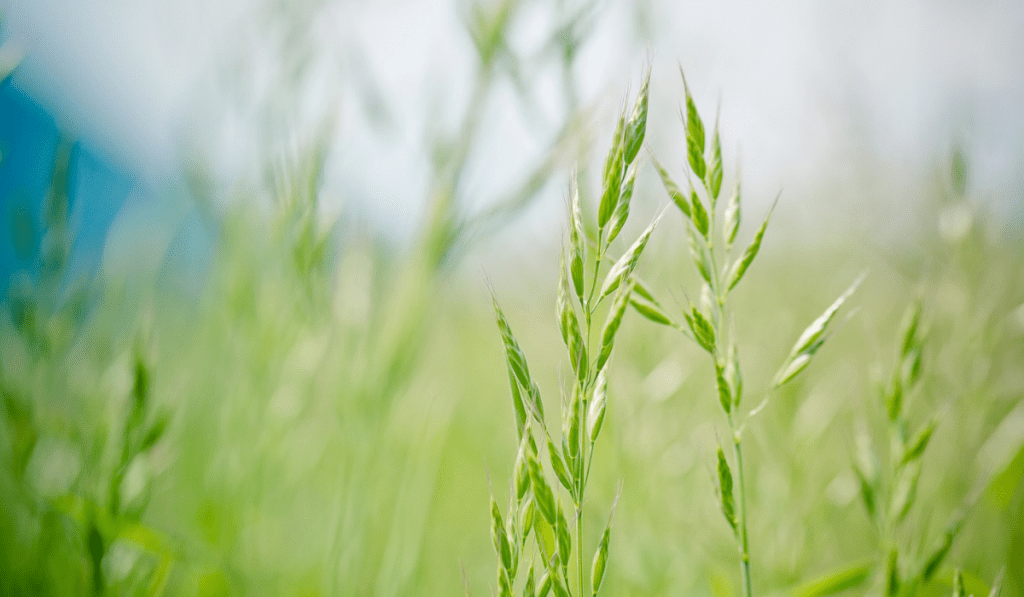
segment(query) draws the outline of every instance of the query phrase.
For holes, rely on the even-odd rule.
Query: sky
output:
[[[337,211],[350,204],[396,238],[409,237],[430,183],[430,134],[453,125],[468,102],[475,61],[463,25],[468,3],[433,0],[321,1],[157,0],[2,0],[8,38],[25,56],[15,80],[62,123],[112,161],[146,180],[158,181],[176,170],[185,152],[198,149],[222,181],[250,175],[266,130],[290,130],[283,138],[302,139],[329,113],[336,120],[337,138],[328,165],[325,209]],[[1010,0],[862,0],[763,2],[752,0],[703,0],[690,2],[605,0],[573,72],[581,98],[596,122],[611,122],[629,84],[635,90],[645,61],[653,61],[650,147],[681,164],[682,130],[674,111],[683,91],[677,69],[682,65],[701,110],[711,115],[719,105],[727,164],[741,158],[746,197],[756,206],[766,206],[779,188],[803,198],[825,189],[849,197],[861,192],[895,193],[930,176],[958,142],[971,156],[974,194],[995,201],[1003,212],[1021,214],[1024,146],[1024,3]],[[499,84],[488,106],[478,154],[466,178],[470,208],[480,208],[533,165],[550,139],[550,131],[524,115],[513,87]],[[528,1],[516,21],[512,45],[528,55],[554,22],[554,6],[573,3]],[[563,109],[555,73],[539,69],[529,88],[543,119],[557,123]],[[552,185],[526,221],[538,235],[546,233],[563,209],[564,185]],[[288,60],[279,60],[282,47],[307,60],[301,85],[290,85]],[[288,122],[267,124],[277,102],[287,103]],[[367,98],[351,81],[369,82],[379,95]],[[888,191],[860,187],[870,180],[883,180]],[[600,136],[608,127],[593,125],[598,148],[604,144]]]

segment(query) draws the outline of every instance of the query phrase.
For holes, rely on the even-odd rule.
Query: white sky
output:
[[[607,0],[593,36],[583,48],[577,73],[584,103],[599,106],[595,117],[610,123],[628,82],[636,84],[648,47],[655,58],[650,139],[655,152],[682,160],[681,139],[675,104],[682,96],[676,65],[682,63],[702,111],[710,116],[721,97],[724,145],[733,158],[741,145],[746,196],[766,202],[782,187],[810,192],[828,181],[837,186],[854,185],[871,169],[898,180],[917,181],[940,163],[954,138],[963,139],[974,161],[975,186],[981,195],[997,193],[1020,214],[1024,161],[1024,4],[1016,0],[860,0],[764,2],[753,0],[645,1]],[[11,37],[27,52],[18,80],[63,121],[106,153],[147,177],[158,178],[174,167],[182,140],[202,139],[208,155],[227,177],[246,168],[259,141],[253,101],[227,109],[223,90],[226,63],[243,65],[235,87],[257,98],[269,95],[281,79],[259,57],[276,47],[261,36],[280,29],[266,24],[268,0],[177,0],[1,0]],[[297,101],[317,114],[337,103],[340,135],[329,178],[334,194],[359,201],[374,221],[403,235],[419,212],[429,179],[427,131],[452,123],[467,102],[473,49],[461,26],[464,4],[438,0],[345,1],[321,8],[300,39],[316,56],[316,72]],[[466,185],[480,204],[527,169],[548,139],[522,118],[512,90],[502,85],[489,108],[484,141]],[[391,124],[384,135],[368,125],[365,111],[344,85],[356,49],[388,102]],[[518,24],[517,44],[529,47],[550,24],[550,3],[532,0]],[[534,91],[546,114],[557,120],[555,80],[541,76]],[[562,210],[561,188],[552,188],[550,199],[530,217],[541,223]],[[647,6],[646,23],[638,23],[636,5]],[[649,40],[638,35],[641,25],[649,27]]]

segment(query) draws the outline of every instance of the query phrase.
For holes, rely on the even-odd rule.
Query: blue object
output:
[[[60,133],[54,119],[28,96],[9,77],[0,83],[0,298],[6,295],[12,276],[17,272],[26,272],[32,280],[39,278],[41,249],[44,238],[49,189],[53,181],[60,143]],[[79,142],[74,142],[67,157],[67,228],[70,233],[70,245],[65,264],[65,283],[94,273],[99,263],[110,226],[124,202],[135,186],[130,177],[117,171]]]

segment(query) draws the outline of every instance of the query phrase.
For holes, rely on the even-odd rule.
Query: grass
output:
[[[682,131],[686,173],[655,157],[646,124],[660,104],[646,77],[635,100],[621,113],[592,198],[585,160],[572,180],[565,240],[525,275],[492,268],[493,302],[489,304],[478,273],[451,266],[487,223],[460,220],[458,174],[472,150],[474,119],[467,116],[460,157],[438,170],[434,209],[412,254],[399,257],[353,222],[333,229],[319,219],[315,198],[325,149],[317,144],[280,168],[270,215],[237,207],[211,218],[221,237],[208,283],[198,296],[171,294],[151,278],[99,279],[83,286],[78,300],[56,301],[46,279],[6,298],[0,329],[0,502],[0,595],[405,595],[469,593],[582,595],[667,594],[820,597],[831,594],[900,596],[993,595],[1003,567],[1002,595],[1021,595],[1024,437],[1020,432],[1024,333],[1021,234],[994,235],[972,203],[962,156],[955,156],[923,217],[937,222],[946,209],[970,210],[973,224],[953,240],[930,225],[911,247],[872,253],[855,237],[809,252],[787,241],[800,232],[777,227],[780,215],[746,213],[738,175],[730,177],[718,121],[708,127],[684,83]],[[481,57],[501,54],[500,14],[478,16]],[[773,211],[782,214],[802,199],[782,197]],[[522,193],[514,188],[505,207],[518,210]],[[854,294],[846,290],[865,268],[871,270]]]

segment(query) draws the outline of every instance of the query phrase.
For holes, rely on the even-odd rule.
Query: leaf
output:
[[[591,577],[592,596],[596,597],[603,583],[606,571],[610,538],[610,531],[620,493],[617,493],[609,514],[608,520],[599,543],[592,562]]]
[[[597,596],[603,582],[607,565],[608,552],[610,536],[610,528],[606,526],[592,562],[591,579],[592,595]]]
[[[707,247],[707,243],[700,238],[694,229],[687,227],[689,251],[692,259],[697,269],[701,276],[706,282],[710,283],[712,279],[712,271],[711,258]]]
[[[490,500],[492,520],[491,534],[495,552],[499,559],[505,571],[511,574],[512,566],[512,555],[500,510],[492,494]]]
[[[498,595],[500,597],[513,597],[511,582],[508,576],[508,571],[504,569],[499,569],[497,573],[499,590]]]
[[[516,379],[510,363],[507,362],[507,369],[515,416],[518,436],[522,438],[524,430],[526,426],[527,416],[517,380]]]
[[[521,439],[514,467],[514,472],[513,474],[516,490],[517,501],[522,501],[530,486],[530,477],[528,467],[528,458],[531,448],[532,438],[527,431]]]
[[[684,313],[687,322],[695,338],[700,346],[710,353],[714,355],[715,347],[715,333],[711,324],[699,310],[691,304],[690,313]]]
[[[732,290],[739,282],[759,252],[763,237],[778,200],[778,196],[765,219],[741,257],[734,263],[730,270],[726,287],[727,292]]]
[[[728,523],[735,533],[737,530],[737,523],[735,513],[735,505],[733,493],[733,478],[727,461],[722,449],[719,445],[717,453],[718,459],[718,472],[721,504],[723,513]]]
[[[894,376],[892,386],[886,396],[886,409],[890,422],[895,422],[898,418],[902,409],[903,388],[901,376],[898,374]]]
[[[622,186],[621,190],[615,210],[610,220],[609,234],[605,243],[609,245],[618,235],[625,223],[628,217],[631,198],[633,193],[634,184],[638,168],[632,165],[629,169],[626,181]]]
[[[566,585],[565,579],[562,576],[561,571],[555,568],[549,571],[552,581],[551,585],[555,597],[572,597]]]
[[[569,299],[569,283],[566,273],[563,250],[560,266],[559,286],[556,304],[559,317],[559,327],[563,341],[567,348],[570,359],[570,363],[580,385],[584,384],[587,377],[587,370],[588,360],[586,352],[586,347],[574,307]]]
[[[921,570],[920,577],[922,581],[926,583],[932,578],[951,548],[954,539],[958,533],[966,513],[962,510],[956,514],[944,532],[942,540],[938,547],[930,554]]]
[[[664,188],[672,200],[688,219],[691,217],[691,209],[688,201],[666,170],[652,155],[651,159],[662,181]]]
[[[612,306],[607,316],[601,335],[601,349],[595,365],[599,371],[603,368],[611,354],[613,348],[615,336],[619,328],[633,288],[633,282],[631,278],[625,286],[620,287]]]
[[[712,206],[714,206],[719,196],[722,182],[723,174],[722,155],[718,123],[719,121],[717,113],[712,137],[711,148],[711,162],[708,169],[707,176],[707,186],[711,200]]]
[[[558,552],[563,568],[568,565],[571,554],[572,546],[569,526],[560,505],[557,505],[557,512],[556,536],[558,545]]]
[[[556,477],[564,488],[574,496],[575,494],[573,483],[568,473],[562,456],[558,449],[552,442],[549,437],[547,443],[549,458],[553,470],[554,470]]]
[[[932,419],[927,425],[918,432],[910,443],[910,447],[906,451],[901,460],[901,465],[905,465],[920,458],[926,449],[933,432],[937,424],[937,420]]]
[[[588,435],[592,444],[595,442],[602,428],[606,407],[607,381],[607,366],[599,370],[594,386],[593,394],[590,401],[587,415]]]
[[[725,370],[724,371],[725,379],[731,391],[733,398],[733,407],[738,407],[742,399],[743,381],[742,374],[739,362],[738,353],[734,344],[730,344],[727,353]]]
[[[651,70],[649,66],[628,123],[625,128],[624,143],[625,148],[624,153],[625,163],[629,164],[633,162],[644,140],[648,110],[648,96]]]
[[[535,597],[535,592],[534,567],[532,561],[529,567],[527,576],[523,588],[523,597]]]
[[[842,305],[855,291],[863,280],[866,274],[861,274],[842,295],[841,295],[827,308],[825,312],[809,325],[800,336],[791,351],[791,355],[810,352],[815,348],[816,344]]]
[[[543,518],[549,525],[554,526],[556,518],[556,513],[555,498],[550,486],[544,476],[540,463],[535,454],[530,454],[528,458],[528,468],[536,504],[540,511]]]
[[[550,572],[545,572],[542,576],[537,590],[536,597],[546,597],[552,591],[552,582]],[[524,597],[534,597],[532,596],[524,593]]]
[[[691,206],[692,220],[696,228],[706,240],[709,234],[709,216],[695,190],[691,190]]]
[[[660,212],[628,250],[615,263],[609,271],[602,285],[598,300],[600,301],[617,289],[622,282],[631,275],[654,229],[660,220],[664,212]]]
[[[921,477],[921,463],[914,462],[900,471],[899,476],[896,482],[896,486],[893,490],[893,501],[889,511],[895,513],[897,521],[901,521],[905,518],[918,494],[918,481]]]
[[[631,298],[630,303],[638,313],[647,319],[655,323],[672,327],[677,327],[675,323],[664,313],[657,307],[640,301],[635,298]]]
[[[833,571],[798,587],[791,593],[791,597],[827,597],[858,586],[869,578],[872,568],[872,564],[856,564]]]
[[[572,407],[570,410],[570,415],[569,424],[566,436],[568,443],[568,448],[566,452],[573,461],[578,456],[581,445],[580,440],[580,434],[582,400],[580,394],[582,390],[582,384],[580,388],[576,388],[573,393]],[[570,467],[572,470],[576,467]]]
[[[599,204],[598,219],[599,228],[603,230],[615,210],[619,198],[623,171],[625,167],[623,151],[623,128],[625,124],[625,112],[623,112],[615,131],[612,145],[606,160],[603,179],[603,193]]]
[[[585,283],[583,267],[586,252],[585,247],[579,192],[578,186],[575,182],[574,176],[571,195],[570,241],[571,245],[570,268],[573,285],[577,297],[581,305],[583,304],[584,290]]]
[[[740,227],[741,217],[741,199],[740,180],[738,175],[737,177],[733,194],[727,202],[723,220],[723,234],[726,245],[726,251],[730,250]]]
[[[685,79],[681,66],[680,71],[684,84],[686,107],[686,116],[685,120],[688,156],[691,167],[694,173],[699,179],[703,179],[705,175],[705,164],[703,153],[705,148],[704,127]]]
[[[496,297],[492,294],[492,301],[498,326],[500,331],[506,355],[506,361],[514,382],[518,382],[520,387],[527,390],[529,396],[533,414],[539,423],[543,424],[543,405],[540,399],[539,389],[530,377],[525,355],[519,346],[497,301]],[[525,414],[520,424],[520,413],[523,404],[521,395],[517,388],[513,388],[513,398],[520,434],[525,423]]]
[[[797,340],[786,361],[777,374],[773,385],[776,389],[789,382],[807,366],[813,356],[824,343],[828,337],[825,333],[829,325],[842,305],[852,294],[863,280],[866,274],[861,274],[847,290],[820,316],[808,326]]]
[[[730,387],[725,377],[725,372],[724,367],[719,364],[716,359],[715,365],[716,371],[716,383],[718,391],[720,403],[725,413],[730,414],[733,401]]]
[[[920,322],[921,310],[921,303],[919,299],[909,306],[904,316],[904,320],[901,328],[902,330],[901,357],[907,357],[918,343],[917,337],[917,333]]]

